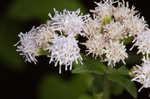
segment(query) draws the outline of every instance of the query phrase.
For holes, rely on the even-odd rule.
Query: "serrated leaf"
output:
[[[91,58],[87,56],[86,58],[84,55],[83,60],[83,64],[74,64],[74,68],[72,72],[73,73],[94,73],[98,74],[103,75],[106,69],[107,69],[106,66],[99,61]]]
[[[127,77],[119,74],[113,73],[115,74],[112,73],[110,74],[108,74],[108,79],[111,80],[111,81],[116,83],[122,86],[123,87],[135,98],[137,97],[137,90],[134,84],[131,80],[132,79],[130,79]]]
[[[16,0],[12,3],[13,4],[9,6],[8,12],[8,16],[14,19],[27,20],[28,20],[32,19],[37,18],[41,19],[45,21],[48,17],[48,12],[53,13],[53,8],[56,8],[57,10],[61,10],[65,9],[70,10],[75,10],[79,8],[81,8],[83,11],[83,7],[82,4],[78,1],[80,0]]]

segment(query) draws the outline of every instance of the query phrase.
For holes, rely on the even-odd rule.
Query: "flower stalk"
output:
[[[110,99],[110,82],[107,77],[107,69],[104,74],[104,81],[103,94],[103,99]]]

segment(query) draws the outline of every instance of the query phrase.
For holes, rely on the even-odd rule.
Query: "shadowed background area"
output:
[[[48,13],[53,13],[53,8],[55,8],[59,11],[62,11],[63,9],[72,10],[76,10],[79,8],[85,15],[89,9],[93,9],[96,5],[94,4],[95,0],[4,0],[0,0],[0,92],[0,99],[11,99],[9,98],[18,99],[88,99],[84,95],[85,93],[90,94],[89,85],[91,80],[90,75],[83,75],[85,74],[77,75],[73,74],[69,71],[62,72],[62,74],[58,74],[58,67],[54,67],[53,64],[49,64],[49,59],[43,56],[38,58],[39,62],[35,65],[36,64],[25,63],[23,57],[18,55],[20,54],[16,51],[16,47],[12,46],[19,40],[18,33],[22,32],[24,33],[30,30],[34,26],[38,26],[43,23],[46,23],[47,18],[49,20]],[[141,13],[145,18],[148,24],[150,22],[150,15],[148,10],[149,8],[148,1],[136,0],[128,0],[132,6],[132,3]],[[112,99],[134,99],[124,90],[121,94],[112,96]],[[149,89],[143,89],[138,95],[138,99],[148,99],[148,96],[150,93]],[[132,52],[131,58],[128,65],[129,67],[135,64],[135,57]],[[137,84],[138,89],[141,86]]]

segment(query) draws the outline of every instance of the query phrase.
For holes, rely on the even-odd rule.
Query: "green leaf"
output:
[[[109,68],[107,73],[110,74],[114,74],[125,75],[129,75],[129,71],[125,66],[121,66],[119,69],[111,68]]]
[[[102,75],[95,74],[94,75],[93,74],[94,78],[92,86],[92,89],[91,89],[94,94],[97,94],[102,92],[103,91],[104,83],[104,76]]]
[[[135,37],[129,37],[123,40],[124,44],[127,44],[132,43],[132,42],[134,38]]]
[[[95,99],[103,99],[103,92],[100,93],[95,95],[94,98]]]
[[[110,73],[112,74],[108,74],[108,79],[111,80],[111,81],[116,83],[122,86],[123,87],[135,98],[137,97],[137,90],[134,84],[131,80],[131,79],[126,76],[115,73]]]
[[[98,74],[103,75],[105,71],[107,68],[106,66],[99,61],[91,58],[87,56],[83,56],[83,64],[74,64],[74,68],[72,72],[73,73],[94,73]]]
[[[120,85],[116,83],[111,82],[111,94],[118,96],[118,95],[122,94],[123,90],[124,92],[124,87],[123,87]]]
[[[39,48],[38,51],[39,54],[42,55],[49,55],[50,53],[50,52],[41,48]]]
[[[92,97],[85,94],[79,97],[81,98],[78,99],[92,99]]]
[[[10,4],[8,11],[8,15],[10,18],[24,20],[28,20],[36,18],[44,20],[44,21],[48,19],[48,12],[53,13],[53,8],[57,8],[55,9],[60,10],[64,9],[71,10],[75,10],[79,8],[81,8],[82,11],[84,8],[79,1],[80,0],[15,0],[12,4],[11,6]]]

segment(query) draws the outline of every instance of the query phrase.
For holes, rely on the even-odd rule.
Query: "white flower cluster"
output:
[[[135,76],[134,77],[131,81],[136,81],[142,84],[143,85],[139,91],[143,88],[147,88],[150,87],[150,60],[149,56],[150,52],[150,30],[143,17],[140,17],[140,14],[136,11],[134,7],[129,8],[129,4],[128,3],[123,1],[122,2],[116,1],[118,2],[112,2],[112,0],[104,0],[104,1],[97,3],[96,2],[97,6],[94,10],[91,10],[92,14],[93,14],[93,18],[89,18],[85,21],[84,30],[85,34],[88,39],[84,44],[87,48],[88,54],[91,54],[96,57],[99,57],[104,61],[108,63],[108,66],[110,66],[114,67],[116,63],[120,62],[121,60],[125,65],[125,59],[129,56],[126,52],[125,44],[125,40],[128,38],[134,38],[133,42],[134,44],[131,50],[135,47],[139,48],[137,54],[141,52],[145,58],[146,56],[146,60],[144,57],[142,66],[135,66],[131,73]]]
[[[36,28],[34,27],[28,32],[19,34],[20,41],[16,44],[18,52],[25,57],[25,61],[37,63],[37,57],[41,55],[45,55],[50,59],[49,63],[54,62],[55,66],[59,65],[59,73],[61,73],[61,67],[64,66],[66,70],[71,70],[73,63],[82,63],[82,58],[80,54],[80,49],[78,45],[79,42],[77,38],[79,34],[80,35],[86,37],[87,41],[81,44],[86,45],[88,54],[92,54],[94,58],[100,57],[102,62],[106,62],[109,66],[113,67],[121,61],[125,64],[125,60],[128,56],[125,45],[126,39],[130,38],[134,38],[133,42],[134,44],[131,50],[135,47],[139,48],[137,53],[142,53],[145,58],[143,58],[143,62],[142,66],[136,65],[131,73],[135,76],[131,81],[137,81],[143,85],[139,91],[143,88],[147,88],[150,87],[150,60],[149,56],[150,52],[150,30],[143,17],[140,16],[133,6],[130,8],[128,3],[123,1],[121,2],[117,1],[116,3],[111,0],[103,0],[102,2],[96,3],[97,5],[94,10],[91,10],[92,16],[88,15],[84,15],[80,14],[80,8],[76,11],[70,11],[64,10],[63,12],[59,12],[54,9],[55,13],[53,17],[50,13],[49,15],[50,19],[46,24],[43,24]]]
[[[50,63],[54,61],[55,62],[55,66],[59,65],[60,66],[59,73],[61,73],[61,67],[64,66],[66,71],[69,66],[71,71],[73,62],[77,63],[77,65],[80,61],[82,64],[82,58],[80,54],[80,49],[77,44],[78,42],[75,38],[75,36],[80,35],[78,34],[83,35],[81,34],[83,23],[83,18],[82,13],[80,16],[80,10],[74,11],[71,12],[71,11],[64,10],[63,13],[58,13],[58,11],[54,10],[55,11],[55,15],[52,17],[49,13],[51,20],[48,21],[47,24],[43,24],[36,28],[33,27],[29,32],[22,34],[24,33],[21,33],[19,34],[20,40],[16,45],[17,47],[17,51],[21,53],[19,54],[25,56],[25,61],[32,62],[36,63],[37,61],[36,57],[40,56],[41,55],[45,55],[49,57],[50,57]]]
[[[129,5],[129,4],[123,1],[121,2],[112,2],[112,0],[104,0],[104,1],[97,3],[96,2],[97,6],[95,9],[90,11],[93,13],[93,18],[89,18],[85,21],[84,30],[85,34],[88,39],[89,40],[85,43],[83,44],[88,48],[88,52],[89,54],[92,53],[96,57],[98,56],[102,58],[102,61],[104,61],[108,62],[108,65],[114,67],[116,63],[120,62],[121,60],[125,65],[125,60],[128,56],[127,52],[126,54],[126,49],[124,43],[125,40],[124,39],[131,37],[136,37],[138,33],[146,30],[147,26],[145,23],[144,18],[140,18],[138,14],[136,14],[137,12],[133,6],[130,10]]]
[[[146,31],[138,33],[134,40],[133,39],[134,44],[132,48],[134,48],[136,45],[138,49],[138,52],[136,53],[142,53],[144,57],[143,60],[143,64],[142,62],[141,66],[137,65],[133,67],[133,69],[131,73],[134,77],[132,80],[132,81],[136,81],[142,84],[143,85],[139,90],[139,92],[142,88],[146,88],[150,87],[150,60],[149,56],[150,52],[150,45],[149,47],[150,43],[150,38],[149,40],[150,36],[150,31],[149,29]]]

